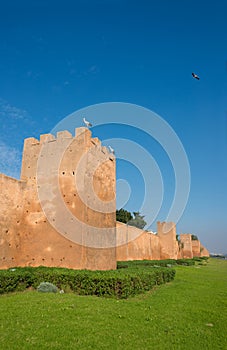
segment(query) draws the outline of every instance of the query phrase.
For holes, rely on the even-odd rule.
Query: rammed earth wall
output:
[[[116,269],[116,260],[170,259],[189,258],[196,256],[208,256],[209,252],[197,241],[192,241],[190,234],[180,234],[180,243],[176,239],[176,227],[174,223],[157,222],[157,234],[140,230],[131,226],[116,222],[116,164],[114,155],[95,138],[91,138],[91,132],[86,128],[78,128],[74,137],[67,131],[58,132],[56,138],[50,134],[41,135],[39,140],[30,137],[24,141],[21,175],[20,181],[0,173],[0,268],[8,268],[16,266],[55,266],[79,269],[102,270]]]

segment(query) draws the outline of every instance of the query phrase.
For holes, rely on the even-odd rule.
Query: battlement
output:
[[[176,236],[176,226],[174,222],[162,222],[158,221],[157,224],[157,234],[158,236],[165,235],[171,232],[172,232],[172,234]]]
[[[82,149],[87,150],[93,148],[98,152],[96,156],[100,153],[98,157],[102,157],[102,154],[108,156],[111,161],[114,161],[114,156],[107,147],[101,145],[100,141],[97,137],[93,138],[91,136],[91,131],[84,127],[80,127],[75,129],[75,135],[73,136],[70,132],[66,130],[57,132],[56,137],[51,134],[41,134],[39,140],[33,137],[24,140],[24,145],[22,161],[21,174],[21,180],[28,181],[36,181],[37,165],[40,157],[45,157],[49,159],[50,162],[53,158],[61,155],[69,150],[71,153],[69,159],[69,164],[71,158],[75,156],[78,152],[80,153]]]
[[[24,144],[31,146],[32,145],[39,145],[48,142],[56,141],[64,139],[71,139],[74,137],[73,136],[69,131],[66,130],[62,131],[57,132],[56,138],[54,135],[50,134],[41,134],[39,140],[33,137],[28,138],[24,140]],[[88,139],[91,139],[91,131],[84,127],[80,127],[75,129],[75,134],[74,136],[75,138],[81,136],[81,135],[85,136],[85,134]],[[93,138],[96,140],[93,142],[97,143],[98,138]]]
[[[41,134],[39,140],[33,137],[27,138],[24,141],[24,151],[29,152],[29,148],[32,146],[37,146],[41,145],[45,143],[56,142],[64,140],[71,140],[74,138],[81,138],[83,135],[83,139],[90,142],[92,146],[92,144],[101,148],[101,141],[96,137],[92,138],[91,135],[91,131],[84,127],[80,127],[75,129],[75,135],[73,136],[70,132],[66,130],[57,132],[56,138],[53,134]],[[103,153],[110,153],[109,149],[107,147],[103,146],[102,145],[102,149]]]

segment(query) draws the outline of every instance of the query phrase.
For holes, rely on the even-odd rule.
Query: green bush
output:
[[[22,291],[29,287],[33,285],[34,279],[34,277],[29,271],[25,270],[19,273],[17,269],[15,271],[9,270],[1,270],[0,277],[0,294],[5,293],[12,292],[16,290],[18,291]]]
[[[195,265],[195,262],[200,262],[205,260],[208,258],[204,257],[200,258],[201,257],[196,257],[192,259],[180,259],[176,260],[172,259],[160,260],[143,260],[123,261],[118,261],[117,265],[117,269],[134,268],[138,268],[153,267],[157,268],[158,267],[170,267],[178,265],[190,266]]]
[[[193,259],[179,259],[177,260],[176,261],[177,265],[190,266],[195,265],[195,260]]]
[[[170,267],[176,265],[183,265],[188,266],[193,265],[195,264],[195,260],[194,258],[192,259],[180,259],[176,260],[172,259],[160,260],[142,260],[126,261],[118,262],[117,265],[117,269],[141,267]]]
[[[205,256],[203,257],[193,257],[193,260],[197,262],[201,262],[206,261],[210,258]]]
[[[55,293],[59,290],[58,289],[54,284],[47,282],[41,282],[39,286],[37,287],[37,291],[40,292],[50,292]]]
[[[54,285],[55,288],[72,291],[80,295],[92,295],[108,297],[125,298],[150,290],[156,285],[168,282],[174,279],[175,274],[175,270],[168,268],[150,268],[150,266],[144,266],[134,266],[127,268],[109,271],[99,271],[77,270],[62,268],[54,268],[40,267],[34,268],[28,267],[22,268],[18,268],[13,272],[9,270],[0,270],[0,294],[17,291],[22,291],[29,287],[32,287],[41,291],[53,291],[49,285]],[[47,281],[49,282],[44,285],[43,281]]]
[[[171,266],[176,265],[176,260],[170,259],[166,259],[168,260],[139,260],[127,261],[123,261],[117,262],[117,269],[129,268],[133,268],[138,267],[136,268],[147,267],[169,267],[171,264]]]

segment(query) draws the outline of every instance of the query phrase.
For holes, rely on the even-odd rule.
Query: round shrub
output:
[[[47,282],[41,282],[39,286],[37,287],[37,291],[40,292],[50,292],[55,293],[59,290],[58,289],[54,284]]]

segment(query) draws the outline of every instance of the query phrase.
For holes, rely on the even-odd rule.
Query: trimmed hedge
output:
[[[180,259],[176,260],[172,259],[160,260],[143,260],[125,261],[121,261],[117,263],[117,269],[132,268],[151,267],[170,267],[179,265],[190,266],[195,265],[196,262],[204,262],[202,261],[209,259],[206,257],[194,257],[196,258],[188,259]]]
[[[62,290],[69,290],[80,295],[92,295],[109,297],[126,298],[150,290],[156,285],[168,282],[173,280],[175,275],[175,270],[166,268],[150,269],[141,266],[141,268],[130,268],[113,271],[99,271],[77,270],[62,268],[53,268],[41,267],[33,268],[29,267],[4,270],[0,270],[0,294],[25,290],[30,287],[37,289],[37,288],[41,282],[48,282],[53,284],[58,288]]]
[[[153,267],[168,267],[174,265],[176,265],[176,261],[171,259],[167,259],[169,260],[141,260],[125,261],[121,261],[117,262],[117,269],[128,268],[142,268],[142,267],[146,268]]]

